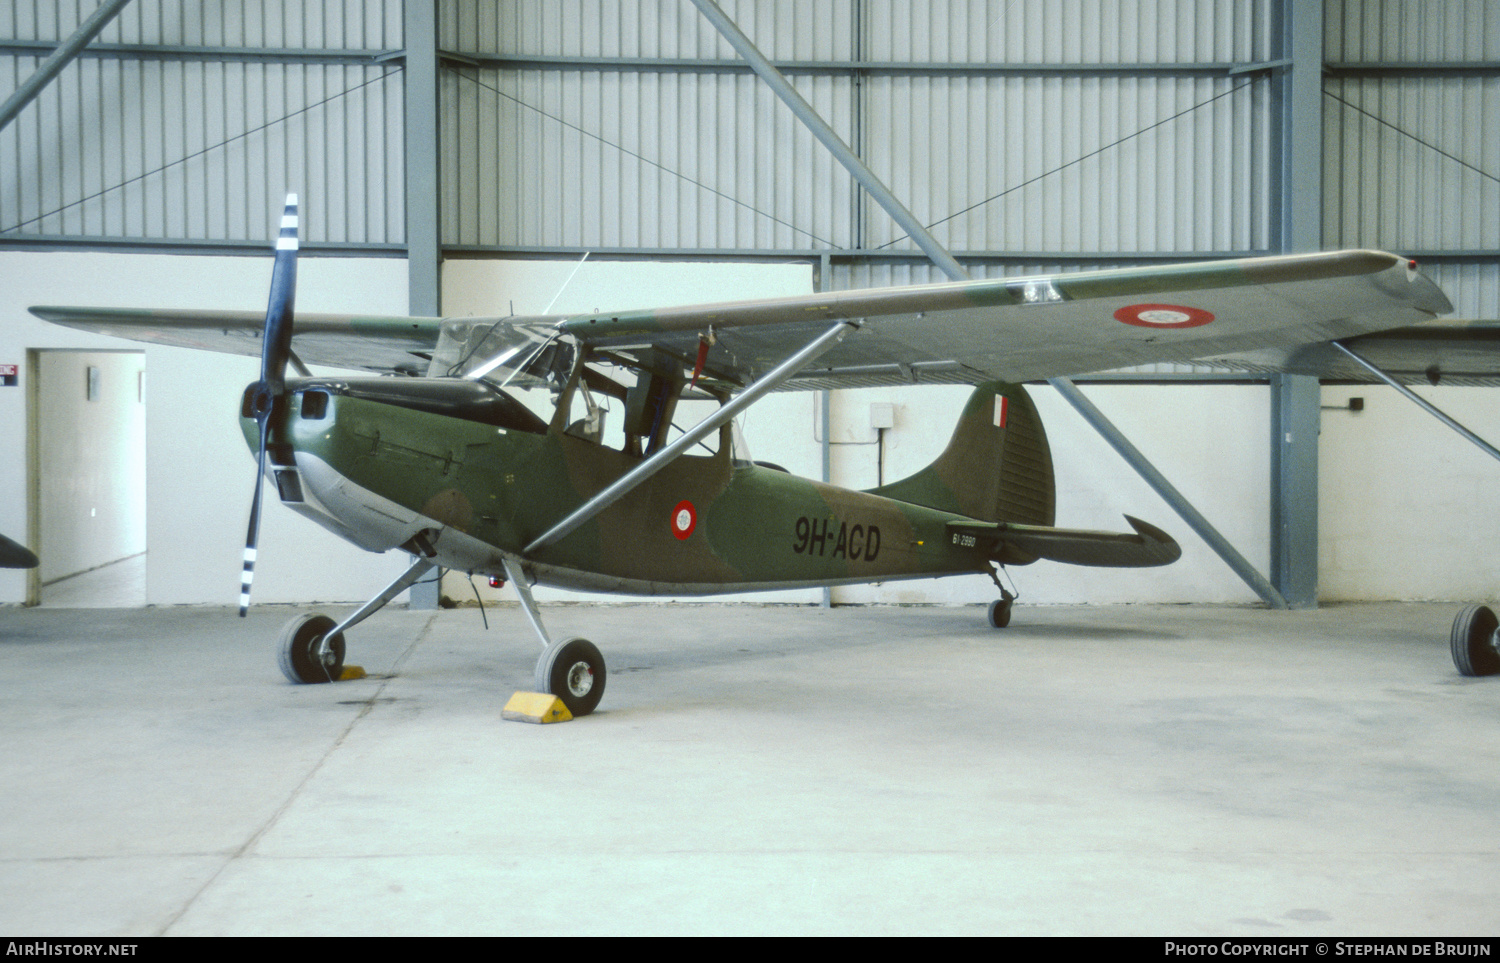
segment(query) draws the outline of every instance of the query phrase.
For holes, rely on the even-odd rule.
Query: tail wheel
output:
[[[316,614],[304,614],[290,621],[283,629],[278,641],[279,665],[286,678],[293,683],[320,683],[338,681],[342,673],[345,650],[344,639],[342,633],[332,638],[325,652],[319,653],[322,637],[337,624],[328,616]]]
[[[538,691],[549,693],[558,697],[575,717],[587,715],[597,707],[604,692],[607,675],[604,659],[595,645],[584,638],[571,638],[550,644],[537,663],[535,683]]]
[[[1460,611],[1454,621],[1450,636],[1450,647],[1453,660],[1459,672],[1466,676],[1482,676],[1500,673],[1500,653],[1496,649],[1496,630],[1500,623],[1494,611],[1484,605],[1471,605]]]

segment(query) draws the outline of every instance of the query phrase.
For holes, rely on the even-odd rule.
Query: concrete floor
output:
[[[18,935],[912,933],[1315,936],[1480,935],[1500,932],[1500,681],[1459,678],[1446,651],[1454,605],[1384,604],[1284,614],[1231,606],[1018,607],[1011,629],[990,631],[979,608],[548,607],[549,627],[599,642],[612,669],[601,711],[571,723],[541,726],[502,722],[499,709],[513,690],[528,686],[536,649],[518,609],[491,610],[487,633],[476,610],[382,613],[351,633],[351,655],[372,677],[339,685],[291,686],[279,677],[271,640],[294,609],[259,606],[246,621],[219,609],[0,610],[0,931]]]

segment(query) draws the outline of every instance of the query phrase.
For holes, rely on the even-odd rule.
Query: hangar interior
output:
[[[256,3],[36,1],[0,10],[0,82],[17,91],[97,7],[106,21],[94,39],[0,128],[0,258],[4,258],[7,361],[50,350],[120,350],[127,343],[58,329],[25,313],[31,303],[70,303],[146,307],[264,307],[270,234],[286,191],[302,194],[305,230],[300,309],[458,315],[628,308],[944,280],[945,275],[688,2]],[[1292,3],[1279,0],[951,3],[792,1],[721,6],[848,146],[975,278],[1363,246],[1412,255],[1449,295],[1460,319],[1500,319],[1500,215],[1493,72],[1498,16],[1488,3]],[[1365,599],[1483,599],[1496,581],[1497,514],[1484,509],[1490,460],[1382,386],[1332,386],[1296,394],[1269,380],[1161,366],[1084,378],[1086,394],[1292,604]],[[254,370],[246,361],[147,346],[145,602],[219,604],[236,583],[250,475],[229,411]],[[1185,561],[1159,571],[1084,571],[1043,561],[1015,574],[1033,602],[1252,602],[1258,597],[1049,387],[1034,388],[1057,458],[1059,524],[1114,530],[1126,511],[1181,532]],[[915,471],[942,449],[964,394],[959,387],[779,394],[751,410],[745,426],[755,457],[858,488]],[[259,598],[285,602],[364,599],[396,569],[296,519],[269,512]],[[0,409],[8,436],[32,451],[6,464],[0,529],[47,553],[35,471],[59,432],[29,428],[25,378]],[[833,589],[831,602],[970,603],[990,598],[989,580],[978,578]],[[1482,437],[1500,435],[1487,391],[1445,383],[1421,389]],[[1292,451],[1272,414],[1320,426],[1317,451]],[[0,602],[37,598],[22,573],[1,572]],[[871,404],[890,405],[890,428],[871,428]],[[468,599],[474,590],[450,578],[447,594]]]
[[[968,275],[1006,277],[1352,247],[1411,255],[1453,302],[1455,321],[1500,322],[1500,7],[1482,0],[498,0],[17,0],[0,8],[0,360],[21,374],[0,390],[0,431],[17,455],[0,463],[0,530],[39,552],[40,571],[0,570],[1,633],[40,641],[52,586],[93,569],[136,565],[142,586],[128,604],[160,611],[57,624],[56,632],[157,632],[192,651],[171,611],[204,632],[203,613],[166,607],[233,605],[254,476],[234,415],[256,359],[120,341],[43,323],[26,310],[36,304],[264,310],[282,196],[300,194],[303,230],[297,310],[462,316],[633,309],[940,281],[950,276],[750,66],[708,14],[720,10]],[[1318,603],[1493,600],[1500,580],[1494,460],[1387,387],[1161,365],[1079,375],[1081,390],[1315,631]],[[1057,466],[1058,525],[1118,531],[1127,512],[1174,532],[1184,558],[1162,569],[1088,569],[1042,561],[1011,573],[1027,604],[1200,603],[1256,607],[1267,597],[1209,547],[1056,390],[1032,386]],[[754,455],[806,476],[860,489],[914,473],[942,451],[969,390],[917,381],[909,386],[778,393],[752,407],[742,425]],[[1407,723],[1478,688],[1406,691],[1395,677],[1420,661],[1382,635],[1382,697],[1338,692],[1332,724],[1311,691],[1276,708],[1254,700],[1255,685],[1189,705],[1160,690],[1142,727],[1245,726],[1254,745],[1224,745],[1229,770],[1249,782],[1287,738],[1388,739],[1380,771],[1409,775]],[[403,571],[400,554],[371,555],[273,505],[262,523],[257,603],[360,603]],[[986,837],[961,877],[982,892],[995,851],[1050,865],[1028,903],[945,921],[924,914],[889,923],[896,931],[1129,932],[1129,905],[1065,927],[1045,909],[1071,887],[1064,864],[1089,864],[1058,832],[1039,847]],[[884,858],[843,852],[831,861],[776,853],[772,868],[724,859],[729,894],[780,906],[766,877],[810,869],[831,888],[787,894],[792,931],[881,932],[879,919],[843,920],[825,899],[884,900],[853,883]],[[241,929],[195,911],[102,907],[99,915],[51,916],[22,899],[11,923],[114,933],[300,931],[281,906]],[[995,597],[990,580],[975,576],[732,596],[726,602],[970,606]],[[1377,929],[1398,900],[1316,911],[1319,847],[1294,845],[1301,889],[1266,925]],[[1414,390],[1493,443],[1500,435],[1492,378],[1420,384]],[[228,905],[258,884],[214,861],[223,840],[206,829],[175,888]],[[944,802],[967,791],[935,753],[954,732],[917,724],[887,767],[896,781],[928,766]],[[291,736],[298,764],[344,766],[315,734],[349,732],[396,684],[394,667],[356,707]],[[1225,888],[1246,895],[1287,865],[1250,856],[1262,820],[1300,818],[1257,796],[1229,862],[1256,863]],[[49,845],[14,838],[7,892],[63,893]],[[776,806],[817,806],[820,751],[779,730],[771,739],[795,765]],[[1052,793],[1086,792],[1091,748],[1057,787],[1031,780],[1020,803],[990,781],[983,790],[1020,819],[1045,816]],[[1435,919],[1461,933],[1489,884],[1467,863],[1454,878],[1473,884],[1437,915],[1393,917],[1401,933]],[[1161,914],[1184,931],[1255,931],[1266,920],[1228,899],[1207,916]],[[497,918],[459,899],[457,922],[430,908],[394,931],[484,931]],[[735,686],[693,688],[717,657],[694,648],[674,699],[743,700]],[[408,658],[393,634],[439,601],[428,588],[373,643],[391,667]],[[1149,870],[1191,902],[1190,844]],[[1133,851],[1101,835],[1102,880],[1125,881]],[[831,727],[847,749],[872,735],[778,699],[794,719]],[[450,572],[440,592],[458,602],[509,597]],[[756,743],[695,712],[733,758],[759,758]],[[708,766],[689,768],[682,806],[718,799]],[[1155,638],[1136,616],[1093,637],[1100,646]],[[642,855],[633,868],[658,883],[697,865]],[[328,790],[316,814],[347,818],[341,799],[381,790],[357,783]],[[77,720],[38,695],[24,712],[63,733]],[[1480,796],[1488,779],[1443,768],[1423,778]],[[1008,762],[1044,767],[1045,718]],[[950,864],[927,848],[904,864],[934,886]],[[1123,807],[1145,824],[1197,819],[1207,848],[1209,816]],[[286,846],[291,829],[246,815],[247,838]],[[568,919],[553,910],[507,919],[521,930],[566,929]],[[833,805],[855,807],[868,773],[845,772]],[[42,687],[42,657],[32,648],[7,673]],[[161,749],[144,721],[124,739],[140,760]],[[1042,612],[1030,643],[1061,640],[1057,612]],[[862,669],[855,686],[918,712]],[[600,762],[574,726],[554,746]],[[1269,632],[1248,650],[1299,664]],[[1371,624],[1417,626],[1406,608],[1384,607]],[[863,642],[827,628],[838,654],[860,659]],[[619,600],[538,587],[542,602]],[[975,657],[962,640],[942,643],[945,666]],[[1131,783],[1127,799],[1197,790]],[[1028,665],[1055,680],[1072,676],[1028,649]],[[676,744],[658,720],[637,751]],[[526,824],[543,838],[563,838],[569,828],[544,819]],[[617,903],[600,926],[620,933],[632,917]],[[629,655],[632,672],[669,658],[653,649]],[[1406,886],[1455,868],[1435,856]],[[1331,783],[1306,790],[1312,807],[1347,787]],[[1451,668],[1437,649],[1430,685],[1447,685]],[[1225,761],[1192,751],[1171,761],[1186,768]],[[469,726],[495,706],[460,700]],[[1372,880],[1386,870],[1374,859],[1346,864]],[[1099,723],[1140,710],[1103,701]],[[728,932],[777,931],[731,915]],[[784,665],[754,685],[795,685]],[[810,835],[838,852],[831,820]],[[770,834],[809,828],[759,816]],[[1311,775],[1277,772],[1290,795]],[[808,672],[839,671],[798,649]],[[1332,834],[1353,852],[1375,837]],[[977,743],[954,758],[990,765]],[[33,798],[63,798],[62,775]],[[882,812],[921,803],[883,796]],[[150,794],[121,776],[113,792]],[[33,825],[17,799],[10,824]],[[617,718],[649,710],[641,694]],[[355,887],[387,909],[394,896]],[[1446,728],[1420,749],[1444,751]],[[132,833],[156,828],[113,814]]]

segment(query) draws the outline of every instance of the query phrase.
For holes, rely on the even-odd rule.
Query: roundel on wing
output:
[[[692,503],[687,500],[682,500],[672,510],[671,525],[674,536],[680,540],[684,540],[690,536],[696,525],[696,511]]]
[[[1137,304],[1121,308],[1114,313],[1115,319],[1126,324],[1142,327],[1170,329],[1188,328],[1206,325],[1214,320],[1214,315],[1206,310],[1188,306],[1164,304]]]

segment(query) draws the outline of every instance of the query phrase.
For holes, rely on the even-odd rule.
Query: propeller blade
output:
[[[260,443],[257,461],[256,481],[248,527],[243,560],[243,569],[239,608],[239,617],[246,617],[250,600],[254,566],[257,553],[258,532],[263,492],[265,464],[267,447],[267,423],[262,419],[260,426]]]
[[[278,238],[265,323],[262,359],[261,380],[270,384],[278,395],[284,388],[284,379],[290,351],[294,309],[298,243],[298,195],[290,194],[287,198]]]
[[[291,353],[290,345],[293,331],[298,241],[298,200],[296,194],[288,194],[277,243],[263,337],[261,376],[248,390],[250,414],[256,419],[259,430],[256,481],[246,539],[239,610],[240,617],[246,617],[250,599],[256,555],[270,430],[269,421],[279,399],[285,395],[285,372]]]

